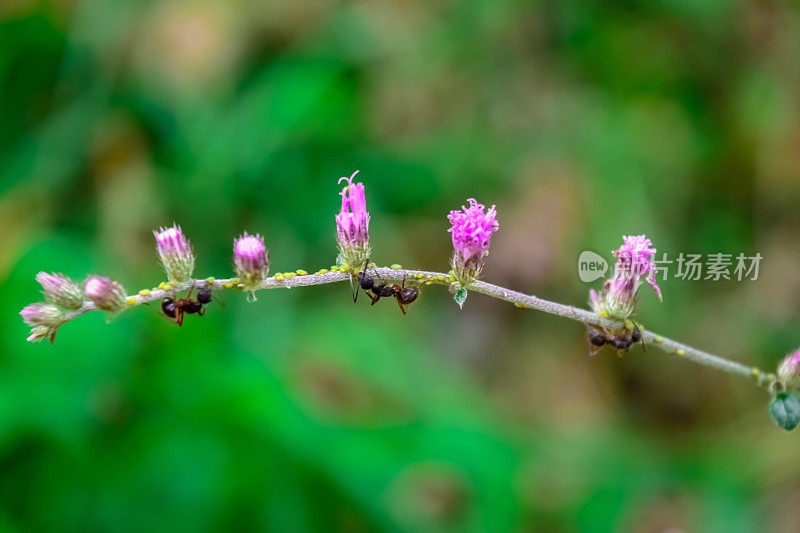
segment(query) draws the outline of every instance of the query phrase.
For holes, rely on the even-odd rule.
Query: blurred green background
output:
[[[353,305],[346,284],[261,293],[254,304],[235,291],[178,330],[151,306],[129,311],[108,325],[97,312],[62,327],[56,344],[28,344],[18,310],[41,297],[33,276],[40,270],[113,276],[132,292],[161,282],[151,230],[178,221],[195,245],[199,276],[228,276],[232,238],[245,229],[266,235],[274,272],[327,267],[336,259],[333,217],[340,207],[338,178],[358,169],[367,189],[375,261],[446,271],[451,251],[445,214],[472,196],[497,207],[500,221],[485,279],[567,304],[585,305],[589,286],[577,279],[577,256],[585,248],[608,254],[626,234],[646,233],[666,253],[762,253],[759,281],[691,282],[671,279],[663,283],[664,303],[645,290],[639,316],[649,328],[740,361],[769,368],[800,343],[800,203],[800,13],[792,1],[419,1],[259,1],[3,0],[0,4],[0,474],[0,529],[11,531],[720,531],[800,531],[800,450],[796,435],[780,431],[766,415],[767,395],[749,382],[637,347],[621,361],[609,350],[591,360],[581,325],[472,294],[461,312],[443,288],[428,287],[404,318],[392,302]]]

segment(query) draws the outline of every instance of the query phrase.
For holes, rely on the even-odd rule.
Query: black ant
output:
[[[382,281],[379,285],[373,287],[372,290],[375,296],[371,296],[373,305],[382,298],[394,296],[404,316],[406,312],[405,306],[409,305],[417,299],[419,292],[418,287],[405,287],[405,277],[402,286],[394,284],[389,285],[386,281]]]
[[[418,287],[405,287],[405,278],[402,285],[390,284],[382,280],[377,286],[374,279],[367,271],[369,260],[367,260],[363,269],[356,274],[356,278],[361,289],[363,289],[371,299],[371,305],[375,305],[381,298],[395,297],[396,300],[403,314],[406,314],[405,306],[409,305],[417,299],[419,292]],[[357,302],[358,288],[354,286],[354,302]],[[369,294],[370,290],[373,294]]]
[[[205,313],[204,306],[212,301],[212,291],[210,287],[203,287],[198,290],[197,299],[190,298],[191,290],[187,298],[174,299],[168,296],[163,298],[161,302],[161,308],[164,315],[169,319],[173,321],[180,327],[182,325],[185,314],[197,314],[201,316]]]
[[[640,342],[642,338],[641,332],[638,326],[634,324],[632,330],[630,330],[630,335],[626,334],[629,330],[625,329],[622,335],[617,335],[607,331],[605,328],[600,329],[587,324],[587,332],[590,342],[594,347],[591,355],[596,355],[600,348],[607,344],[617,349],[620,355],[634,344]]]

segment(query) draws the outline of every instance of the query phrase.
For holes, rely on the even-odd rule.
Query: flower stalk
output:
[[[451,211],[448,217],[453,247],[450,273],[402,269],[399,265],[378,269],[370,260],[369,214],[367,210],[363,183],[353,183],[356,173],[339,179],[347,182],[340,194],[342,201],[340,212],[336,217],[337,265],[310,274],[304,270],[269,275],[269,257],[263,237],[245,232],[233,242],[233,263],[237,277],[228,279],[193,279],[196,256],[178,224],[154,232],[158,255],[169,281],[128,296],[119,283],[107,277],[91,276],[84,282],[82,294],[76,282],[61,274],[38,273],[37,279],[42,286],[46,302],[28,305],[19,313],[32,331],[27,341],[53,340],[59,327],[89,311],[100,310],[116,314],[138,305],[162,300],[162,310],[180,301],[183,314],[201,314],[203,305],[211,301],[213,290],[234,289],[248,291],[248,300],[254,301],[257,290],[302,287],[349,281],[354,289],[366,292],[373,305],[383,298],[395,298],[402,311],[418,297],[418,285],[448,285],[458,306],[463,306],[469,290],[512,303],[519,308],[534,309],[580,322],[598,333],[590,339],[595,347],[605,345],[609,332],[618,332],[610,342],[622,352],[640,341],[685,359],[730,373],[753,378],[773,394],[769,412],[781,428],[792,429],[800,423],[800,351],[788,355],[775,375],[692,347],[645,330],[631,321],[641,285],[648,282],[661,300],[661,291],[655,282],[654,247],[644,235],[625,237],[623,245],[613,253],[617,260],[613,277],[605,282],[601,290],[590,292],[590,310],[557,303],[484,282],[479,279],[489,253],[492,234],[499,229],[495,205],[488,209],[473,198],[460,210]],[[198,288],[197,300],[178,294]],[[417,286],[405,286],[408,280]]]
[[[532,309],[580,322],[610,329],[620,329],[623,323],[599,316],[592,311],[551,301],[481,281],[476,279],[470,286],[471,291],[509,302],[522,309]],[[669,354],[725,372],[753,379],[759,385],[769,388],[777,379],[776,375],[693,347],[650,331],[642,331],[642,337],[648,346],[654,346]],[[256,290],[285,289],[349,282],[351,273],[346,269],[336,265],[313,274],[300,275],[295,272],[279,273],[263,280]],[[244,290],[244,286],[238,278],[224,279],[207,278],[190,280],[161,288],[146,289],[126,298],[126,309],[142,304],[153,302],[198,287],[209,286],[214,290]],[[450,286],[455,280],[450,273],[381,267],[374,269],[374,273],[387,281],[416,280],[419,284]],[[65,321],[98,309],[93,303],[87,301],[81,309],[69,314]]]

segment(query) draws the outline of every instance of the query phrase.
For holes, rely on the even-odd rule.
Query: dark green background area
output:
[[[338,178],[359,169],[366,189],[375,262],[446,271],[451,251],[446,214],[473,197],[497,208],[500,225],[484,275],[491,282],[569,304],[585,305],[589,288],[577,276],[577,257],[585,249],[609,255],[624,235],[647,233],[661,253],[762,253],[758,281],[663,281],[664,303],[643,288],[639,316],[644,326],[721,355],[770,369],[800,342],[800,60],[800,13],[788,1],[662,1],[256,1],[4,0],[0,10],[0,531],[701,531],[705,532],[796,531],[800,528],[800,441],[776,427],[767,414],[767,395],[752,384],[639,346],[621,360],[608,350],[591,359],[581,325],[472,294],[460,312],[443,287],[426,287],[405,318],[391,301],[353,304],[346,284],[261,292],[254,304],[232,290],[179,329],[158,315],[157,305],[137,308],[108,323],[96,312],[61,327],[56,344],[28,344],[19,309],[38,298],[37,271],[110,275],[132,292],[161,282],[151,230],[178,221],[195,246],[199,277],[231,275],[231,240],[244,230],[266,236],[274,272],[328,268],[336,258],[334,216],[340,205]]]

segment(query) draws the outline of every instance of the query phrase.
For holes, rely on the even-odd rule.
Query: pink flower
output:
[[[637,236],[623,236],[624,244],[617,250],[612,252],[616,259],[615,272],[611,285],[610,292],[621,301],[626,302],[634,299],[643,278],[657,293],[659,300],[663,300],[661,291],[655,281],[656,268],[652,256],[656,254],[656,249],[652,248],[652,242],[644,235]]]
[[[448,230],[451,234],[454,250],[452,265],[456,276],[467,283],[478,276],[488,254],[492,233],[499,229],[495,205],[486,212],[484,205],[478,203],[474,198],[468,199],[469,207],[463,206],[461,211],[451,211],[448,217],[452,227]]]
[[[795,369],[800,369],[800,348],[794,352],[786,357],[786,363],[791,367]]]
[[[259,235],[250,235],[245,231],[242,236],[235,240],[234,247],[234,259],[237,271],[246,273],[255,274],[267,268],[268,264],[267,250],[265,246],[263,237]]]
[[[347,184],[341,192],[342,202],[340,213],[335,216],[337,227],[337,240],[342,262],[347,266],[355,267],[363,263],[368,259],[370,250],[369,243],[369,226],[370,216],[366,208],[365,189],[363,183],[353,183],[353,179],[359,171],[357,170],[348,178],[343,176],[339,181],[346,180]]]
[[[98,309],[114,312],[120,311],[125,306],[125,293],[121,286],[116,282],[107,277],[95,276],[91,276],[85,281],[84,288],[84,292],[87,298],[91,300]]]
[[[49,325],[60,320],[64,314],[53,305],[44,303],[34,303],[25,307],[20,313],[26,325],[32,326]]]
[[[64,312],[55,305],[43,303],[37,303],[26,306],[20,313],[24,322],[32,328],[30,336],[26,340],[30,342],[38,342],[48,337],[53,343],[58,328],[65,320]]]
[[[268,254],[265,246],[263,237],[259,235],[250,235],[245,231],[242,236],[234,240],[234,263],[237,274],[240,278],[243,284],[245,289],[253,291],[258,288],[261,282],[267,277],[269,267]]]
[[[625,320],[632,316],[634,312],[640,286],[645,281],[655,290],[658,297],[662,301],[662,293],[655,280],[656,269],[653,258],[656,251],[651,242],[645,235],[623,237],[624,243],[620,248],[612,252],[616,259],[615,271],[613,277],[605,281],[600,292],[590,289],[589,298],[590,307],[599,315],[618,320]]]
[[[47,301],[58,305],[65,308],[74,310],[80,308],[83,303],[83,294],[78,284],[62,274],[51,274],[44,272],[40,272],[36,275],[36,279],[42,286],[44,295]]]
[[[158,253],[165,271],[171,281],[185,282],[191,279],[195,264],[195,260],[190,243],[186,238],[178,225],[174,224],[173,226],[168,228],[162,227],[157,232],[153,231],[156,241]]]

